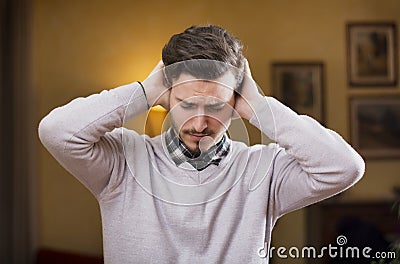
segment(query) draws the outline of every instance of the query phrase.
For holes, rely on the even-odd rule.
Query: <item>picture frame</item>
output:
[[[272,92],[274,97],[275,97],[284,104],[300,114],[304,114],[312,117],[322,123],[324,123],[324,64],[321,62],[276,62],[272,64]]]
[[[388,96],[378,97],[356,97],[350,98],[350,119],[351,141],[354,148],[365,158],[400,158],[400,96]]]
[[[396,24],[392,22],[362,23],[363,22],[353,22],[347,24],[347,69],[349,86],[354,87],[367,86],[365,87],[380,86],[396,86],[398,78],[397,63],[398,58],[397,43],[397,33]]]

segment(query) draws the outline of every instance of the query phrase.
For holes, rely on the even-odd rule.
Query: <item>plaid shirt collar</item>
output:
[[[200,171],[208,167],[210,164],[219,165],[220,161],[227,155],[230,149],[231,141],[228,137],[224,134],[221,140],[217,144],[210,147],[207,151],[202,153],[198,156],[193,155],[188,149],[180,138],[176,134],[172,127],[167,130],[165,134],[165,138],[166,146],[171,157],[175,164],[178,166],[186,162],[187,162],[199,171]]]

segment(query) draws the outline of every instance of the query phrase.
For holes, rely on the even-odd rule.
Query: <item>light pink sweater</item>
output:
[[[43,144],[58,161],[95,195],[101,208],[105,263],[116,264],[139,263],[268,263],[268,258],[259,257],[259,250],[270,243],[272,229],[278,218],[285,214],[341,192],[356,183],[364,174],[364,161],[337,133],[325,128],[312,118],[297,114],[273,98],[268,97],[259,105],[250,121],[277,144],[250,146],[234,141],[229,155],[222,160],[219,166],[211,165],[202,171],[179,168],[174,164],[163,146],[163,138],[159,136],[152,138],[121,127],[125,115],[130,118],[147,110],[146,98],[136,82],[118,88],[74,100],[64,106],[55,109],[42,120],[39,126],[39,135]]]

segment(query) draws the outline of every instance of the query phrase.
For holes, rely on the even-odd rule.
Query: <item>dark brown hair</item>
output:
[[[188,73],[197,78],[215,79],[224,74],[230,68],[238,71],[235,74],[239,86],[243,78],[244,58],[242,51],[243,46],[239,40],[225,29],[215,25],[207,25],[205,26],[193,26],[185,30],[181,33],[173,35],[164,47],[162,51],[162,58],[163,62],[166,67],[166,74],[169,82],[171,83],[172,79],[178,78],[181,73]],[[209,63],[213,61],[219,61],[215,63]]]

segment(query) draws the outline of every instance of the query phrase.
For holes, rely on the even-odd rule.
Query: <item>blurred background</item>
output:
[[[102,243],[100,211],[95,199],[76,179],[65,171],[50,155],[39,142],[37,135],[38,122],[52,109],[65,104],[77,97],[87,95],[145,78],[161,58],[161,49],[171,36],[194,24],[216,24],[226,28],[244,42],[244,54],[249,60],[253,76],[266,95],[272,95],[271,65],[276,62],[293,62],[316,61],[324,63],[324,124],[350,141],[350,119],[349,98],[356,96],[400,95],[399,86],[350,89],[347,76],[346,24],[350,22],[366,22],[387,21],[400,24],[400,0],[315,0],[215,1],[211,0],[195,1],[74,0],[1,0],[1,110],[0,241],[0,263],[36,263],[38,256],[47,250],[102,258]],[[366,173],[364,179],[353,188],[323,204],[291,213],[280,219],[273,233],[273,245],[291,247],[315,243],[321,245],[331,240],[344,213],[360,215],[363,221],[368,221],[386,236],[392,235],[398,227],[389,209],[396,198],[394,188],[400,185],[400,163],[398,158],[366,159]],[[308,263],[306,259],[276,259],[271,263]],[[251,143],[259,143],[259,133],[249,125]]]

